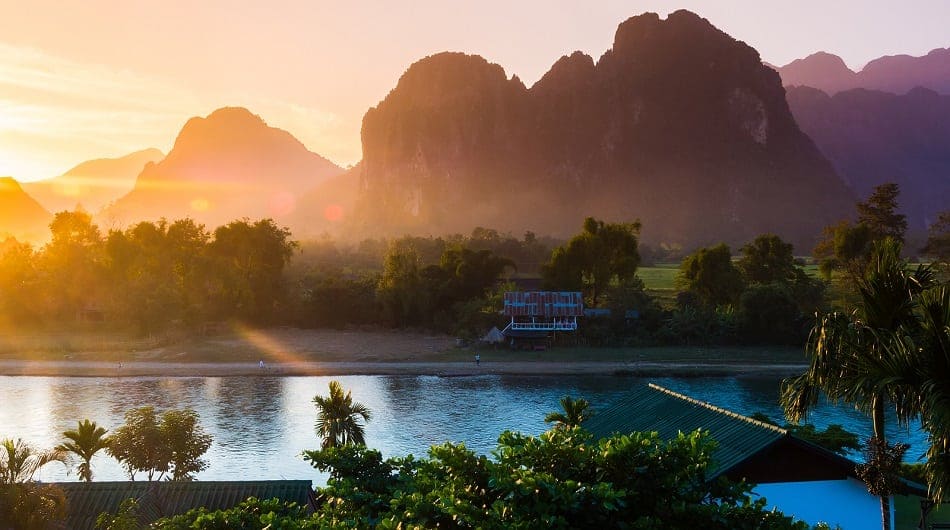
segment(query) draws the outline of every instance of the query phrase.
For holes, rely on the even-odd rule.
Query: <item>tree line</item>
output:
[[[191,481],[209,465],[203,457],[211,446],[212,438],[200,424],[198,414],[192,409],[170,409],[159,414],[152,406],[129,409],[125,414],[125,422],[110,433],[107,429],[88,419],[77,422],[77,427],[62,433],[63,441],[52,449],[42,449],[20,439],[7,438],[0,441],[0,520],[18,529],[47,528],[47,523],[65,518],[67,507],[63,491],[55,486],[35,481],[35,475],[41,468],[59,462],[73,468],[81,481],[91,482],[94,478],[92,459],[103,451],[120,463],[133,481],[140,472],[149,480]]]
[[[858,222],[830,226],[814,253],[824,277],[809,275],[789,244],[774,234],[762,234],[739,249],[736,255],[724,244],[699,249],[682,259],[677,277],[675,300],[660,300],[651,295],[636,272],[646,260],[655,259],[659,251],[640,244],[640,223],[610,223],[589,217],[577,234],[564,242],[527,233],[520,238],[479,227],[469,235],[368,240],[347,247],[326,239],[300,243],[271,220],[237,220],[211,231],[189,219],[139,223],[124,230],[101,231],[84,212],[60,212],[51,223],[51,241],[39,249],[9,238],[0,244],[0,324],[43,327],[102,320],[146,335],[174,330],[201,331],[207,323],[236,320],[255,325],[289,325],[304,327],[386,326],[400,328],[426,328],[472,339],[505,322],[499,315],[503,291],[517,288],[509,280],[534,276],[549,290],[583,290],[588,307],[610,309],[609,316],[588,319],[577,334],[580,341],[595,345],[714,344],[803,344],[814,311],[846,306],[855,301],[854,280],[866,265],[872,244],[880,238],[902,236],[907,224],[897,211],[897,186],[884,185],[856,207]],[[946,263],[950,213],[944,213],[933,225],[926,249],[940,263]]]

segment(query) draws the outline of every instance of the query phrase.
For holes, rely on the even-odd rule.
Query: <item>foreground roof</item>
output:
[[[277,498],[306,505],[313,485],[310,480],[276,480],[264,481],[124,482],[58,483],[65,493],[67,501],[67,528],[80,530],[95,529],[95,519],[103,512],[115,513],[124,499],[135,498],[139,503],[140,515],[149,522],[166,516],[182,514],[194,508],[205,507],[211,510],[228,509],[253,496],[260,499]]]
[[[656,432],[665,440],[673,439],[681,432],[687,433],[700,429],[707,431],[718,444],[713,456],[713,464],[709,471],[711,478],[747,467],[757,457],[766,457],[770,460],[790,460],[787,455],[794,452],[797,460],[822,460],[820,468],[826,468],[835,476],[852,475],[854,464],[840,455],[791,436],[786,429],[762,422],[672,391],[654,384],[635,388],[613,407],[598,412],[584,423],[584,427],[598,437],[604,437],[616,433],[627,433],[635,431]],[[745,478],[764,483],[759,472]]]

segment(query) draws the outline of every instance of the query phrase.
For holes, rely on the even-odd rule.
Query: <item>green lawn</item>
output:
[[[659,264],[647,267],[638,267],[637,274],[644,282],[646,289],[651,290],[675,290],[675,279],[679,269],[679,263],[671,264]]]

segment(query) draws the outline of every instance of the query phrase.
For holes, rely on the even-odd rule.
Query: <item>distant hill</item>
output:
[[[306,149],[302,143],[286,131],[268,126],[262,119],[243,108],[228,107],[216,110],[205,118],[192,118],[182,128],[172,149],[162,161],[147,165],[138,176],[133,189],[103,211],[99,219],[108,226],[119,225],[150,219],[191,217],[213,228],[221,224],[244,217],[254,218],[271,217],[281,223],[296,210],[298,197],[343,170],[323,157]]]
[[[596,61],[580,52],[562,58],[531,88],[481,57],[456,53],[436,54],[412,64],[386,98],[365,114],[362,127],[363,156],[354,226],[365,234],[437,233],[466,232],[479,225],[520,233],[526,230],[555,235],[575,233],[588,214],[609,220],[642,220],[644,240],[693,246],[723,241],[738,244],[766,231],[776,232],[808,249],[822,227],[853,211],[854,197],[810,139],[799,130],[788,109],[779,75],[762,64],[758,53],[689,11],[676,11],[663,20],[654,13],[634,17],[619,25],[612,48]]]
[[[158,149],[146,149],[118,158],[108,158],[85,161],[59,176],[39,181],[23,183],[24,190],[39,201],[48,211],[55,212],[75,209],[78,205],[87,211],[95,212],[104,206],[131,191],[139,174],[147,164],[161,160],[165,155]]]
[[[48,225],[52,219],[52,215],[24,191],[19,183],[11,177],[0,177],[0,238],[12,236],[22,241],[37,243],[48,240]]]
[[[918,88],[903,95],[860,89],[844,91],[831,96],[817,89],[806,87],[790,87],[787,91],[788,102],[797,122],[834,164],[842,176],[861,197],[866,197],[876,185],[889,181],[897,182],[901,187],[900,207],[908,217],[909,233],[921,235],[940,211],[950,208],[950,95],[941,95],[931,90]]]
[[[287,219],[287,224],[297,238],[311,238],[327,234],[335,236],[345,235],[352,221],[353,211],[357,199],[361,166],[358,165],[338,175],[328,178],[301,196],[297,202],[298,207]]]
[[[938,48],[921,57],[915,57],[907,55],[884,56],[869,62],[862,70],[855,72],[848,68],[840,57],[826,52],[819,52],[802,59],[797,60],[777,69],[781,76],[785,86],[807,86],[819,89],[832,95],[840,91],[862,88],[900,94],[904,94],[916,87],[925,87],[942,94],[950,94],[950,48]]]

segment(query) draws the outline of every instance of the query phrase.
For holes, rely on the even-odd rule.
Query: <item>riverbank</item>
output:
[[[789,375],[801,372],[805,367],[801,349],[766,347],[691,347],[603,348],[580,346],[557,347],[544,351],[513,351],[503,347],[459,348],[452,337],[399,331],[369,330],[365,331],[233,328],[210,336],[152,339],[132,339],[120,333],[95,332],[45,333],[0,333],[0,375],[67,376],[150,376],[173,377],[196,376],[403,375],[467,376],[484,374],[521,375],[704,376],[754,374]],[[482,362],[473,362],[477,352]]]
[[[134,377],[147,376],[168,377],[282,376],[394,375],[427,375],[449,377],[458,377],[484,375],[537,375],[541,376],[576,375],[655,376],[694,377],[740,375],[792,375],[803,372],[805,365],[775,364],[759,365],[727,363],[619,362],[568,362],[530,361],[472,362],[315,362],[267,363],[262,367],[257,363],[199,363],[135,362],[119,363],[96,361],[24,361],[0,360],[0,375],[13,376]]]

